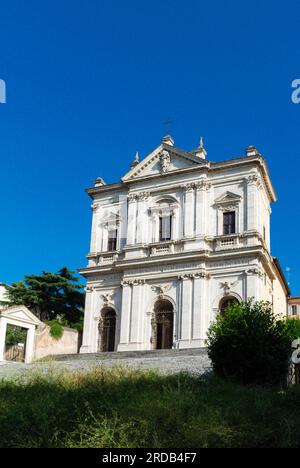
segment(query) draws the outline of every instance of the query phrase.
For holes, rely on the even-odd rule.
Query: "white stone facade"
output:
[[[253,146],[248,148],[245,157],[215,163],[208,161],[201,141],[199,148],[191,153],[175,148],[172,138],[167,135],[159,147],[139,163],[137,155],[130,171],[116,184],[106,185],[102,179],[97,179],[93,188],[87,190],[93,201],[93,214],[91,244],[87,267],[80,271],[87,278],[84,330],[81,352],[144,350],[166,347],[183,348],[204,346],[208,327],[228,299],[241,301],[249,298],[269,300],[278,314],[286,314],[288,289],[278,263],[270,254],[270,206],[276,199],[265,161]]]

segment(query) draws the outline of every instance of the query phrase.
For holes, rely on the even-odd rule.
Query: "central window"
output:
[[[117,249],[117,233],[118,233],[117,229],[109,229],[108,232],[108,251],[116,251]]]
[[[163,215],[159,217],[159,241],[167,241],[171,240],[172,230],[172,217],[171,215],[165,216]]]
[[[232,212],[225,212],[223,215],[223,233],[224,235],[228,235],[235,234],[236,230],[236,214],[233,210]]]

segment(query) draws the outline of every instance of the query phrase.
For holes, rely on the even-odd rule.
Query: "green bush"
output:
[[[56,320],[52,320],[54,321],[48,322],[48,324],[50,327],[50,334],[54,339],[59,340],[63,335],[64,331],[63,326]]]
[[[231,305],[223,314],[219,314],[216,321],[209,329],[207,342],[209,355],[212,361],[214,371],[220,376],[227,379],[232,379],[244,384],[277,384],[284,381],[287,372],[291,348],[291,339],[286,326],[286,322],[275,317],[269,303],[248,301],[244,303]]]
[[[285,323],[286,331],[289,337],[291,343],[296,339],[300,338],[300,320],[296,318],[287,318]]]

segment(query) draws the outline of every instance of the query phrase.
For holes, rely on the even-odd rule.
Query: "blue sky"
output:
[[[300,3],[295,1],[238,1],[162,0],[158,1],[48,0],[0,0],[0,77],[7,83],[7,103],[0,106],[1,169],[0,173],[1,213],[0,248],[0,280],[8,283],[22,279],[25,274],[56,270],[65,265],[75,269],[86,265],[85,256],[89,249],[91,212],[89,199],[84,191],[99,175],[109,182],[117,181],[127,171],[137,149],[143,157],[160,144],[161,137],[166,133],[165,120],[172,119],[171,132],[177,146],[189,150],[198,145],[199,137],[203,134],[209,160],[216,161],[243,155],[247,146],[253,143],[266,158],[278,196],[272,215],[272,253],[280,258],[283,268],[291,267],[290,281],[294,294],[300,294],[299,204],[300,182],[300,104],[296,105],[291,102],[291,81],[300,77],[299,37],[300,23]]]

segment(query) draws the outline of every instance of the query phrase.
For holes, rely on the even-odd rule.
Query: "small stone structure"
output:
[[[41,321],[31,312],[24,305],[19,306],[14,306],[0,311],[0,362],[5,360],[5,345],[7,325],[17,326],[27,330],[26,342],[24,359],[25,363],[29,363],[36,359],[40,359],[48,355],[67,354],[76,354],[80,345],[79,340],[79,331],[68,328],[64,328],[64,333],[60,339],[54,339],[50,334],[50,327]]]
[[[8,324],[26,329],[27,329],[27,334],[25,354],[25,363],[31,362],[34,358],[35,350],[35,335],[36,329],[41,323],[39,319],[33,314],[24,306],[14,306],[3,310],[0,313],[0,361],[5,360],[5,343],[7,327]]]

